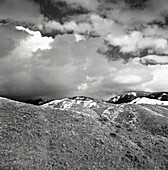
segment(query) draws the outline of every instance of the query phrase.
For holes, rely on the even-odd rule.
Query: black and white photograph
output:
[[[0,170],[168,170],[168,0],[0,0]]]

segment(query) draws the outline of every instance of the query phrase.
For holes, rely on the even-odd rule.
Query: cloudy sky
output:
[[[142,90],[145,91],[168,91],[168,1],[166,0],[81,0],[0,0],[0,95],[20,100],[43,97],[48,98],[61,98],[70,96],[83,95],[96,98],[107,99],[116,94],[128,91]]]

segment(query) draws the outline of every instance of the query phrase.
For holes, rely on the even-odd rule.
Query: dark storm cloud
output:
[[[150,0],[135,0],[137,1],[133,0],[125,0],[125,3],[129,5],[131,8],[136,9],[143,9],[147,7],[147,2]]]
[[[65,1],[59,0],[32,0],[36,3],[39,4],[41,13],[45,16],[43,17],[48,17],[50,19],[55,19],[53,20],[61,21],[65,19],[70,16],[78,15],[88,13],[88,10],[79,5],[74,5],[70,3],[70,4]]]

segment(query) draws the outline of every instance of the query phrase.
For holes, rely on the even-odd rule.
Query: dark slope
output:
[[[131,105],[127,104],[123,105],[115,105],[103,103],[97,103],[99,104],[89,108],[75,104],[70,108],[66,109],[61,109],[57,108],[53,109],[46,107],[29,105],[4,99],[0,99],[0,169],[5,170],[13,169],[14,170],[52,170],[68,169],[66,170],[86,169],[95,170],[93,169],[106,170],[145,170],[168,170],[168,109],[160,106],[144,105]]]

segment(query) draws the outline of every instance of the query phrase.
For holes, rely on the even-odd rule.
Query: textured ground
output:
[[[124,104],[118,105],[108,104],[101,102],[96,105],[85,107],[81,104],[74,104],[66,108],[52,108],[40,106],[34,106],[2,99],[0,99],[0,170],[37,170],[59,170],[63,169],[72,170],[130,170],[168,170],[168,108],[159,106],[145,105],[138,105]]]

